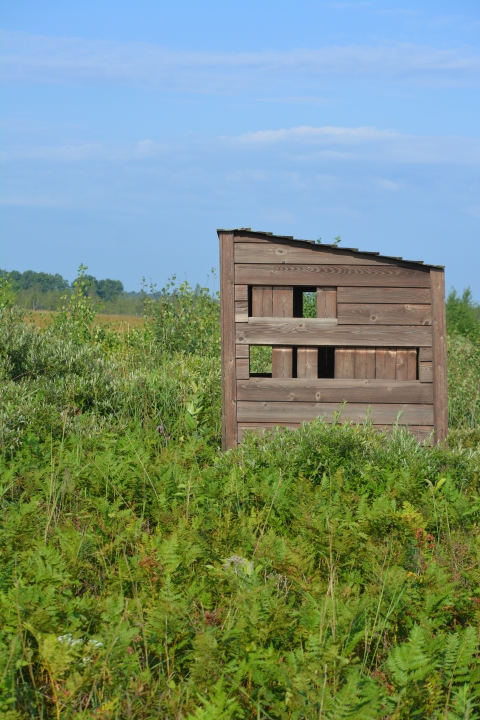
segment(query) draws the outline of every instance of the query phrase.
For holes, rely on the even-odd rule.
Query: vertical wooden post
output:
[[[221,357],[222,365],[222,446],[224,450],[235,447],[237,443],[236,390],[235,333],[234,268],[234,233],[219,233],[220,249],[220,316],[222,343]]]
[[[446,335],[446,315],[445,298],[444,271],[433,267],[430,271],[432,314],[433,385],[434,403],[435,442],[441,442],[446,438],[448,430],[447,378]]]
[[[292,378],[293,374],[293,347],[276,346],[272,348],[272,378]],[[280,287],[273,287],[273,317],[280,318],[289,318],[293,317],[293,304],[294,300],[293,291],[293,287]]]

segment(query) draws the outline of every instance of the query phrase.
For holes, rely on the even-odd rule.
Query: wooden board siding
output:
[[[419,350],[419,360],[422,361],[432,361],[433,359],[433,348],[431,347],[421,347]]]
[[[343,252],[309,245],[302,246],[298,243],[293,246],[287,242],[283,243],[268,242],[264,244],[257,244],[253,248],[251,244],[237,241],[235,245],[235,263],[239,264],[248,263],[271,264],[287,263],[306,264],[362,265],[398,265],[398,262],[373,255],[358,253],[347,254]]]
[[[446,331],[446,317],[444,275],[443,270],[432,268],[430,272],[431,284],[433,319],[433,341],[432,345],[433,351],[433,378],[435,425],[435,442],[443,442],[447,436],[448,428],[447,383]]]
[[[248,322],[248,301],[241,301],[235,300],[235,322]]]
[[[415,350],[407,349],[397,349],[396,354],[396,380],[415,380],[417,377],[417,354]]]
[[[301,379],[316,378],[318,377],[318,348],[314,347],[297,347],[297,378]]]
[[[431,309],[431,305],[391,304],[347,304],[339,303],[337,314],[339,324],[374,324],[378,325],[382,324],[387,325],[431,325],[432,321]]]
[[[354,377],[357,379],[375,379],[375,348],[357,348],[355,351],[355,367],[354,371],[355,373]]]
[[[249,378],[249,358],[236,358],[236,374],[237,380],[244,380]]]
[[[257,317],[273,317],[273,288],[270,286],[263,287],[252,287],[252,316]]]
[[[340,411],[342,421],[351,421],[355,423],[365,422],[367,415],[373,424],[384,425],[395,424],[401,412],[400,420],[401,424],[429,425],[433,424],[433,405],[408,404],[404,403],[394,404],[350,403],[343,407],[336,403],[283,402],[242,401],[237,401],[237,418],[239,422],[298,422],[309,421],[321,416],[328,421],[333,420],[334,414]]]
[[[420,361],[419,366],[419,378],[420,382],[425,383],[433,383],[433,361]]]
[[[252,401],[315,402],[340,403],[345,401],[351,403],[388,403],[433,404],[433,389],[431,384],[425,384],[418,381],[398,381],[390,382],[376,379],[368,380],[357,380],[320,378],[314,379],[291,379],[251,378],[247,380],[237,380],[237,399]]]
[[[353,379],[355,376],[355,349],[349,348],[335,348],[335,354],[334,373],[336,379]]]
[[[331,288],[317,287],[316,292],[316,318],[337,318],[337,292],[336,288]]]
[[[430,283],[429,273],[425,271],[392,265],[365,266],[355,265],[305,265],[283,264],[278,265],[260,264],[236,264],[235,269],[235,282],[241,284],[255,285],[330,286],[369,286],[392,287],[429,287]]]
[[[272,378],[292,378],[293,374],[293,349],[290,347],[280,347],[282,346],[272,348]]]
[[[248,345],[244,345],[236,344],[235,349],[236,354],[236,358],[249,358],[249,347]]]
[[[280,318],[293,318],[293,287],[273,287],[273,317]]]
[[[248,302],[248,285],[240,285],[236,284],[235,287],[234,293],[235,297],[235,301],[244,301]]]
[[[430,288],[398,287],[337,287],[337,301],[340,303],[356,303],[363,304],[367,303],[380,304],[394,304],[398,303],[417,304],[431,304],[431,298]]]
[[[428,326],[360,326],[337,325],[317,319],[257,319],[253,323],[251,317],[248,323],[241,323],[236,325],[236,342],[240,344],[275,345],[351,346],[356,344],[369,347],[382,346],[412,347],[431,346],[432,342],[432,329]]]
[[[375,375],[377,379],[391,380],[395,380],[396,376],[396,349],[389,348],[383,349],[376,348],[376,373]]]
[[[236,380],[235,335],[233,331],[235,326],[234,287],[234,248],[233,233],[223,233],[219,234],[220,248],[220,317],[222,340],[221,362],[222,366],[222,445],[224,450],[235,447],[237,440],[236,393]]]

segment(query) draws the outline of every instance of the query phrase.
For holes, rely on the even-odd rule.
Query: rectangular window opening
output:
[[[250,377],[272,377],[272,346],[262,346],[252,345],[250,348]]]
[[[293,313],[294,317],[315,318],[317,313],[316,304],[317,303],[316,296],[316,287],[294,287],[294,304]]]
[[[335,347],[320,347],[318,350],[318,378],[335,378]]]

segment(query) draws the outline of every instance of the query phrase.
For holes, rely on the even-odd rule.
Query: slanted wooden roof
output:
[[[444,266],[440,265],[428,264],[421,260],[410,260],[397,256],[391,256],[383,255],[375,251],[367,251],[356,248],[351,248],[341,247],[334,244],[318,243],[312,240],[297,239],[292,236],[276,235],[270,232],[253,230],[250,228],[241,228],[225,229],[217,229],[217,233],[244,233],[249,236],[259,236],[267,240],[292,241],[296,243],[306,243],[314,246],[318,248],[333,249],[340,253],[360,253],[363,255],[371,255],[383,259],[407,263],[411,264],[422,265],[427,268],[435,268],[444,269]]]

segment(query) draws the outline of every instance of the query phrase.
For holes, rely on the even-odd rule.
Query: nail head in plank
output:
[[[235,282],[240,284],[257,285],[336,286],[422,287],[429,286],[429,274],[427,270],[423,270],[400,267],[396,265],[363,266],[353,265],[305,265],[283,264],[278,265],[258,264],[236,264],[235,269]]]

